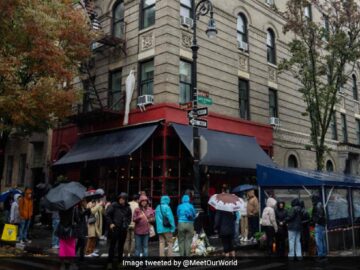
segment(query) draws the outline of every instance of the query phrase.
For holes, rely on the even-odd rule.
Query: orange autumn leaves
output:
[[[79,64],[90,55],[90,45],[94,35],[84,12],[80,9],[75,9],[71,1],[63,0],[13,0],[11,1],[0,1],[0,61],[0,130],[19,128],[25,131],[41,131],[51,127],[55,118],[63,118],[69,114],[71,106],[76,99],[76,95],[71,83],[77,75]]]

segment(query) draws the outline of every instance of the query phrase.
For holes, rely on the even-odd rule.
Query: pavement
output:
[[[224,257],[220,257],[222,252],[221,244],[218,238],[214,237],[209,239],[210,243],[215,247],[215,252],[206,257],[197,257],[181,258],[177,257],[169,258],[158,258],[158,241],[151,240],[149,244],[149,258],[124,258],[123,265],[113,268],[114,269],[132,269],[141,268],[152,269],[169,268],[169,266],[180,269],[237,269],[260,270],[281,270],[285,269],[298,270],[317,270],[321,269],[332,270],[360,270],[360,257],[353,255],[352,251],[340,251],[331,253],[327,261],[319,262],[310,257],[300,261],[289,261],[285,258],[265,257],[263,252],[256,246],[242,246],[237,249],[235,259],[225,262]],[[82,262],[76,260],[71,264],[67,264],[68,268],[64,268],[65,264],[57,257],[57,250],[50,249],[51,241],[51,230],[44,227],[37,227],[35,226],[31,232],[32,242],[23,248],[19,248],[6,246],[0,247],[0,270],[24,270],[29,269],[52,270],[62,270],[66,269],[77,270],[106,269],[108,247],[106,241],[99,241],[97,248],[99,249],[100,258],[87,258]]]

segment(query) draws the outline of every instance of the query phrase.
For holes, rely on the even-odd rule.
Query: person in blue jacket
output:
[[[182,197],[182,203],[178,206],[177,210],[178,224],[178,239],[180,256],[190,256],[192,239],[194,234],[194,222],[196,215],[195,210],[193,206],[190,202],[190,198],[187,194]]]
[[[165,195],[161,197],[160,204],[156,207],[155,212],[155,216],[157,232],[159,236],[159,257],[165,256],[165,246],[167,246],[167,257],[173,257],[172,251],[173,241],[173,233],[175,230],[175,223],[173,214],[171,209],[169,205],[170,203],[170,197]]]

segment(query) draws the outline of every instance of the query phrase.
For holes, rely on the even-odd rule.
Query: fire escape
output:
[[[93,52],[91,57],[82,63],[80,69],[80,74],[82,79],[84,94],[82,102],[73,106],[73,113],[69,120],[81,126],[98,121],[104,121],[118,119],[120,114],[123,114],[119,111],[124,103],[125,98],[123,90],[115,99],[109,83],[109,88],[101,88],[97,87],[96,82],[97,71],[96,66],[97,56],[106,57],[110,58],[112,54],[119,53],[126,54],[125,22],[121,24],[120,35],[116,36],[112,35],[112,33],[107,33],[103,30],[96,11],[95,8],[94,0],[82,0],[78,2],[79,8],[82,8],[89,18],[89,23],[94,31],[96,31],[96,37],[91,46]],[[108,19],[112,20],[111,16],[105,14],[104,17]],[[107,52],[108,56],[104,56]]]

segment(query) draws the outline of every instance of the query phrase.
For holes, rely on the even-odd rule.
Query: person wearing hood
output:
[[[24,243],[25,242],[29,243],[32,242],[27,239],[30,224],[33,213],[33,206],[32,189],[28,188],[26,188],[24,197],[22,197],[19,201],[19,210],[21,219],[19,233],[19,237],[20,243]]]
[[[325,212],[323,204],[322,204],[319,196],[314,195],[312,198],[313,207],[312,214],[312,222],[314,223],[315,227],[315,239],[317,251],[317,255],[319,258],[321,260],[325,258],[327,254],[327,247],[325,234],[326,218]]]
[[[173,243],[172,239],[173,237],[173,233],[175,230],[175,223],[173,214],[171,209],[169,205],[170,204],[170,200],[169,196],[161,196],[160,204],[156,207],[155,212],[156,226],[157,232],[159,236],[159,256],[161,257],[165,256],[165,246],[167,246],[167,257],[173,257],[172,251],[172,247]]]
[[[132,215],[130,207],[127,201],[127,197],[128,197],[126,193],[122,192],[117,198],[117,201],[112,203],[106,210],[106,219],[109,226],[109,232],[108,237],[110,241],[108,260],[109,263],[108,268],[112,267],[113,260],[115,253],[115,249],[117,243],[118,246],[118,256],[119,262],[122,262],[123,253],[124,245],[129,224],[131,223],[131,219]]]
[[[278,227],[278,231],[275,236],[276,240],[276,244],[277,254],[280,258],[285,256],[285,252],[287,235],[287,230],[286,219],[288,214],[286,209],[285,208],[285,202],[281,201],[277,203],[277,207],[275,210],[275,214]]]
[[[15,194],[14,197],[14,201],[11,206],[10,215],[10,223],[12,224],[19,225],[21,221],[19,210],[19,201],[21,198],[21,194]]]
[[[183,195],[182,199],[182,203],[178,206],[177,210],[178,224],[178,239],[180,256],[190,256],[191,246],[192,240],[194,233],[194,220],[196,216],[196,212],[193,206],[190,202],[190,198],[189,195]]]
[[[274,241],[274,237],[278,230],[278,226],[276,220],[275,210],[274,210],[277,203],[275,199],[273,198],[268,198],[267,200],[265,209],[263,210],[261,223],[262,227],[266,234],[267,250],[268,255],[272,255],[272,248]]]
[[[256,242],[256,239],[254,238],[255,234],[258,230],[259,226],[259,203],[254,191],[255,190],[249,190],[247,193],[248,200],[247,205],[248,228],[248,241],[252,242]]]
[[[142,194],[139,199],[139,207],[135,211],[133,216],[133,220],[135,224],[134,232],[135,234],[135,256],[140,256],[141,253],[143,257],[148,257],[148,244],[150,233],[150,226],[155,220],[155,215],[154,210],[150,207],[148,197]]]
[[[288,216],[286,218],[288,229],[289,252],[288,255],[289,260],[294,260],[296,256],[298,260],[302,260],[302,253],[300,240],[302,228],[302,210],[300,204],[300,200],[298,199],[294,199],[291,203],[292,208],[289,212]]]

